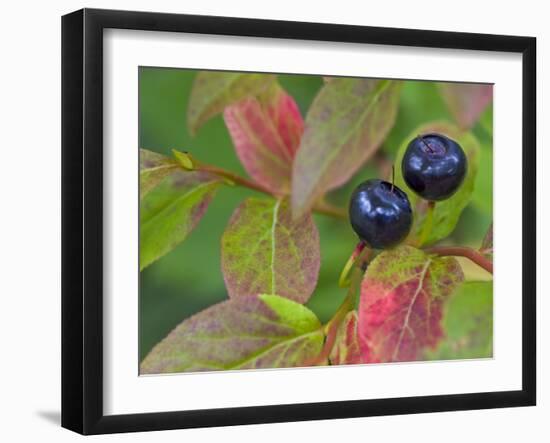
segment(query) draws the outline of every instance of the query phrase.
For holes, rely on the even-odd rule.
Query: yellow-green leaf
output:
[[[230,219],[222,238],[222,268],[227,289],[230,297],[237,297],[267,293],[273,293],[304,304],[308,300],[316,285],[320,264],[320,247],[318,230],[310,214],[293,221],[288,203],[284,200],[248,198],[237,208]]]
[[[140,365],[140,373],[147,374],[224,370],[295,367],[318,355],[323,345],[324,336],[320,322],[310,310],[300,304],[276,295],[260,295],[231,299],[213,306],[185,320],[151,350]]]
[[[140,269],[144,268],[174,248],[186,238],[188,234],[192,231],[204,214],[209,203],[220,183],[220,179],[204,172],[190,172],[181,170],[173,173],[165,180],[142,199],[140,206]]]
[[[176,162],[168,157],[162,155],[145,149],[140,149],[140,199],[157,186],[167,176],[177,170],[178,166]]]

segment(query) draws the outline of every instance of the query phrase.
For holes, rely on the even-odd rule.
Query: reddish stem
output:
[[[347,314],[354,309],[356,293],[361,281],[364,272],[362,267],[365,262],[369,260],[371,250],[367,248],[363,244],[359,244],[354,251],[351,258],[356,259],[351,280],[351,283],[346,296],[344,300],[332,318],[327,325],[326,340],[320,353],[316,356],[304,362],[304,366],[312,366],[325,365],[329,358],[336,341],[338,331]]]
[[[226,170],[214,166],[206,165],[198,165],[195,170],[207,172],[226,178],[232,182],[241,186],[271,195],[270,191],[262,186],[252,181]]]
[[[362,241],[360,241],[355,248],[352,254],[346,263],[340,275],[338,285],[343,288],[349,286],[350,281],[347,280],[348,275],[355,265],[358,259],[367,245]]]
[[[325,365],[334,346],[339,328],[347,313],[352,310],[352,299],[347,296],[336,313],[329,323],[325,342],[321,351],[318,355],[304,362],[304,366],[312,366]]]
[[[196,162],[194,170],[208,172],[225,178],[237,185],[251,189],[268,195],[273,196],[272,192],[266,188],[252,181],[224,169],[215,166],[203,164]],[[321,214],[343,219],[347,219],[348,215],[346,210],[342,208],[334,206],[325,201],[320,201],[311,209],[315,212]],[[280,197],[280,195],[275,195],[275,197]]]
[[[474,249],[466,247],[454,246],[442,246],[438,247],[434,247],[425,249],[425,252],[441,256],[461,256],[467,258],[490,273],[493,274],[493,263],[478,251]]]

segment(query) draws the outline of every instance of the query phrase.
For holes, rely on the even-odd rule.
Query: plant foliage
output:
[[[228,297],[184,319],[149,351],[139,366],[142,374],[176,372],[372,363],[437,359],[490,357],[492,353],[492,281],[486,274],[484,282],[470,278],[468,267],[451,255],[462,255],[492,271],[493,240],[492,219],[483,228],[486,233],[475,246],[455,244],[462,216],[472,207],[492,216],[491,205],[486,205],[477,185],[489,188],[483,175],[490,171],[492,124],[492,87],[488,85],[437,83],[425,95],[436,99],[440,119],[421,120],[400,114],[410,109],[412,101],[408,81],[354,78],[326,78],[301,111],[287,77],[267,74],[202,71],[195,75],[186,103],[188,133],[207,138],[202,125],[219,114],[235,155],[248,178],[219,164],[206,164],[196,152],[193,156],[180,149],[171,157],[140,148],[140,268],[143,272],[184,243],[206,215],[210,204],[241,187],[255,192],[231,207],[232,215],[224,219],[225,229],[215,234],[220,245],[219,262]],[[381,252],[359,246],[354,253],[348,236],[340,240],[351,256],[340,283],[348,287],[345,293],[331,295],[342,302],[325,323],[306,305],[318,289],[322,270],[339,265],[325,252],[318,225],[347,225],[347,207],[338,204],[338,197],[350,198],[350,186],[370,171],[385,178],[394,164],[393,182],[407,193],[414,212],[413,230],[403,244]],[[410,139],[428,132],[441,132],[461,144],[468,158],[468,173],[460,189],[452,197],[431,207],[408,188],[402,177],[400,163]],[[402,142],[393,148],[380,150],[384,144],[401,137]],[[476,135],[481,131],[485,135],[481,143]],[[414,122],[409,128],[401,122]]]

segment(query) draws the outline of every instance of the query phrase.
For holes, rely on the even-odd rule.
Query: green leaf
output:
[[[362,359],[357,327],[358,325],[358,317],[356,311],[352,311],[347,314],[338,330],[335,343],[330,355],[330,361],[332,365],[352,364],[367,363]]]
[[[461,267],[455,258],[432,256],[410,246],[402,246],[395,249],[382,252],[370,263],[362,283],[359,313],[359,333],[362,358],[367,362],[386,362],[419,360],[426,349],[434,348],[443,337],[444,333],[441,322],[443,308],[448,298],[462,282],[464,277]]]
[[[481,282],[464,282],[450,300],[446,307],[443,320],[443,325],[446,332],[446,337],[435,351],[427,352],[426,357],[430,359],[436,359],[440,360],[447,359],[492,358],[493,348],[493,284],[491,280]]]
[[[222,237],[222,269],[229,297],[237,297],[267,293],[277,294],[304,304],[309,298],[316,286],[320,264],[320,246],[318,230],[312,218],[309,214],[296,221],[292,219],[289,206],[286,200],[248,198],[234,212]]]
[[[217,304],[185,320],[179,325],[165,338],[153,348],[140,365],[140,373],[145,374],[202,371],[296,367],[319,354],[323,344],[324,336],[320,322],[310,310],[295,302],[276,295],[261,295],[236,298]]]
[[[457,192],[450,198],[436,203],[433,213],[433,220],[431,232],[426,238],[425,244],[429,244],[445,238],[452,233],[462,212],[471,200],[477,175],[480,149],[477,139],[469,132],[463,133],[455,126],[446,122],[434,122],[418,127],[404,140],[397,154],[395,164],[395,184],[406,192],[414,210],[414,222],[410,237],[418,239],[421,235],[426,221],[427,201],[420,198],[408,187],[403,178],[401,168],[401,162],[409,142],[419,135],[431,132],[441,133],[458,142],[462,147],[468,159],[468,171],[463,183]]]
[[[307,113],[304,133],[293,166],[292,189],[292,209],[294,217],[299,217],[308,211],[326,191],[344,184],[379,147],[393,125],[396,116],[402,82],[387,80],[349,78],[334,78],[323,86]]]
[[[482,242],[481,249],[480,247],[480,252],[492,261],[493,261],[493,225],[492,222]]]
[[[144,268],[174,248],[186,238],[188,234],[192,231],[204,214],[211,199],[220,183],[220,179],[204,172],[198,172],[176,171],[142,199],[140,206],[140,269]]]
[[[487,146],[487,144],[481,144],[481,148],[479,154],[479,171],[484,171],[477,174],[474,189],[472,196],[472,203],[475,207],[477,209],[487,216],[492,217],[493,211],[493,152],[491,146]]]
[[[481,115],[478,121],[480,125],[491,138],[493,134],[493,106],[491,105],[486,108],[486,109]]]
[[[193,135],[208,119],[223,111],[226,106],[237,102],[249,96],[256,96],[269,87],[276,79],[276,75],[253,73],[255,74],[230,72],[202,71],[197,74],[194,81],[189,101],[187,120],[190,131]]]
[[[177,163],[167,157],[145,149],[140,149],[140,199],[141,199],[161,182],[164,178],[178,169]]]

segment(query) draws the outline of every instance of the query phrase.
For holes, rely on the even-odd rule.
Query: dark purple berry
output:
[[[395,185],[378,179],[372,179],[364,182],[357,187],[352,194],[349,209],[350,222],[355,232],[369,247],[377,249],[385,249],[396,245],[406,238],[411,228],[412,222],[412,209],[407,195]]]
[[[467,173],[467,157],[459,144],[445,135],[430,133],[413,139],[409,144],[402,160],[402,174],[405,181],[412,190],[424,199],[431,201],[445,200],[454,194],[460,187]]]

